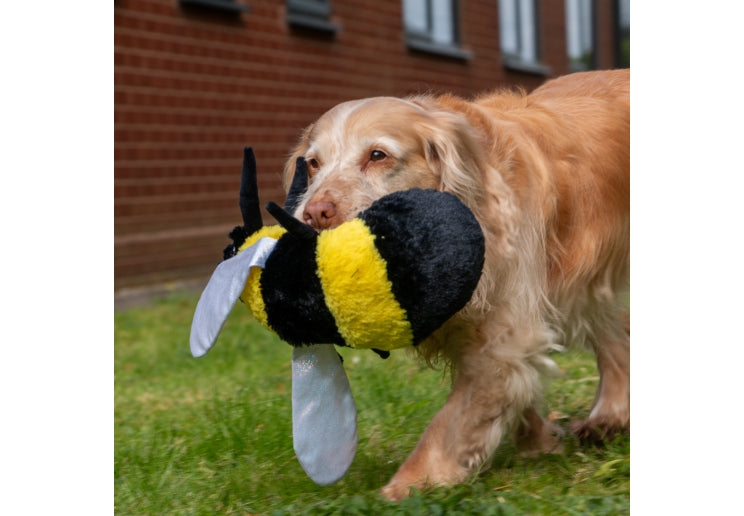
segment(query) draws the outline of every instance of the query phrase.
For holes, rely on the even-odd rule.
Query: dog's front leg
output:
[[[467,353],[459,367],[459,372],[452,391],[446,403],[435,416],[412,453],[400,467],[389,483],[382,490],[382,495],[391,500],[400,500],[408,496],[411,486],[420,489],[428,486],[457,484],[482,468],[519,414],[535,400],[540,387],[538,372],[525,360],[519,358],[519,354],[496,355],[499,343],[488,345],[476,346]]]
[[[411,486],[420,489],[430,485],[441,484],[445,485],[461,482],[467,477],[469,470],[459,462],[457,455],[452,448],[454,443],[450,440],[468,430],[464,428],[458,428],[457,419],[465,402],[465,389],[456,389],[450,395],[449,399],[436,415],[422,436],[414,451],[400,467],[388,484],[382,490],[382,495],[389,500],[399,501],[409,495]]]
[[[593,442],[600,442],[618,433],[628,433],[630,423],[630,359],[629,320],[624,328],[621,322],[617,322],[614,328],[606,329],[602,332],[596,332],[599,336],[592,344],[597,358],[597,362],[600,374],[600,380],[595,401],[590,414],[586,420],[574,422],[572,426],[575,433],[582,440]]]

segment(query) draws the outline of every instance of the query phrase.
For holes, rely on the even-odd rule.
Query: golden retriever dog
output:
[[[388,499],[399,500],[408,495],[411,487],[457,484],[488,465],[489,458],[505,436],[512,435],[519,450],[528,453],[560,451],[562,429],[541,415],[541,373],[556,366],[547,355],[565,344],[583,344],[595,352],[600,378],[596,399],[586,420],[572,422],[572,430],[582,438],[598,438],[629,429],[629,323],[621,300],[629,286],[629,70],[577,73],[551,80],[527,95],[524,91],[497,91],[469,100],[450,95],[421,95],[403,99],[382,97],[345,102],[331,109],[306,129],[285,168],[285,183],[289,184],[297,157],[304,156],[312,179],[294,215],[320,231],[337,226],[392,191],[413,188],[432,188],[452,192],[474,212],[486,236],[486,258],[482,277],[470,303],[416,349],[429,364],[445,363],[452,371],[452,392],[423,434],[415,449],[381,492]]]

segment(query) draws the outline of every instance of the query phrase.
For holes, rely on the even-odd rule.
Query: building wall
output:
[[[516,84],[532,89],[549,77],[506,70],[499,53],[497,0],[460,0],[460,27],[462,47],[472,54],[468,61],[408,50],[405,41],[400,0],[334,0],[332,21],[342,28],[332,36],[288,26],[284,2],[275,0],[235,0],[251,7],[248,13],[229,15],[180,7],[178,0],[115,0],[115,184],[115,289],[209,275],[221,258],[221,250],[228,242],[226,235],[240,219],[237,202],[243,146],[253,146],[258,160],[261,202],[284,200],[280,177],[285,158],[304,127],[336,103],[360,97],[446,91],[468,96],[484,90]],[[551,0],[539,0],[542,60],[553,77],[568,72],[563,2]],[[612,2],[597,2],[598,68],[614,67]]]

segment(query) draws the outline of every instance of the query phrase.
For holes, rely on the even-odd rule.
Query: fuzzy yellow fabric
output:
[[[387,276],[386,264],[374,244],[375,237],[361,219],[354,219],[332,230],[323,231],[319,234],[316,256],[319,276],[327,305],[336,322],[340,334],[348,345],[355,348],[374,348],[385,351],[412,345],[413,333],[405,312],[396,299],[391,289],[392,285]]]
[[[258,322],[268,329],[275,333],[268,323],[268,318],[260,287],[261,276],[263,269],[259,267],[252,267],[244,289],[240,297],[241,300],[249,309]],[[256,243],[260,238],[267,237],[278,239],[287,231],[283,227],[276,225],[263,227],[248,237],[238,250],[240,252]]]

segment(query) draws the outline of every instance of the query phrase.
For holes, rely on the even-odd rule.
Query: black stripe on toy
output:
[[[261,276],[261,291],[263,296],[268,325],[276,332],[281,339],[294,346],[310,343],[332,343],[344,346],[344,340],[339,333],[335,321],[325,303],[320,281],[316,273],[308,273],[308,266],[314,272],[317,268],[315,257],[315,245],[308,245],[307,240],[297,238],[290,234],[285,234],[278,241],[274,250],[267,260]]]
[[[467,304],[479,280],[484,261],[485,245],[482,231],[471,211],[452,194],[430,190],[413,189],[394,193],[380,199],[359,216],[376,236],[375,245],[387,264],[388,277],[392,284],[393,294],[406,312],[414,334],[414,345],[421,342]]]

